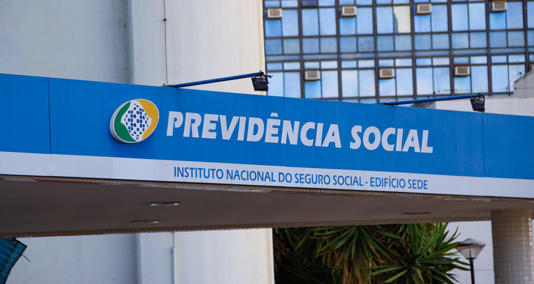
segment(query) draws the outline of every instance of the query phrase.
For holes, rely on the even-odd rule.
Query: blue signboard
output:
[[[9,75],[0,75],[0,118],[7,125],[0,140],[0,173],[174,181],[358,190],[526,197],[534,197],[534,118],[530,117],[462,112],[285,98],[192,90]],[[38,160],[44,162],[40,165],[27,165]]]

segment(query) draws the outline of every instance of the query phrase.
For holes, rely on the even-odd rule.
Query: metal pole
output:
[[[226,77],[211,79],[186,83],[171,85],[168,86],[170,87],[178,88],[185,87],[213,83],[225,81],[233,80],[251,77],[263,75],[264,73],[260,71],[260,72],[244,74],[242,75],[238,75]]]
[[[460,99],[473,98],[480,97],[483,95],[463,95],[459,96],[453,96],[437,98],[421,99],[415,100],[411,100],[396,102],[389,102],[383,103],[386,105],[392,105],[411,104],[416,103],[431,102],[440,101],[453,100]]]
[[[474,284],[475,284],[474,268],[474,264],[472,263],[474,263],[473,258],[469,258],[470,265],[471,277],[471,283]]]

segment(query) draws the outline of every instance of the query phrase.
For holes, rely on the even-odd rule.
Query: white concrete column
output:
[[[534,263],[532,232],[532,213],[530,209],[515,209],[511,210],[504,210],[494,211],[491,213],[493,245],[495,284],[506,283],[514,283],[518,284],[527,283],[534,283],[534,271],[533,267]]]

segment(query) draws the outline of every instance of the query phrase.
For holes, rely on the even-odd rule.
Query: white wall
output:
[[[127,0],[93,0],[89,1],[51,0],[44,1],[36,0],[0,0],[0,73],[43,76],[113,82],[127,82],[128,76],[128,35]]]
[[[87,284],[102,283],[127,284],[136,283],[137,279],[136,248],[136,239],[134,234],[118,234],[116,235],[82,236],[64,237],[29,238],[18,239],[28,246],[24,254],[29,260],[21,257],[13,268],[7,282],[9,284],[29,283],[49,284],[70,283]]]
[[[263,34],[261,1],[239,0],[155,0],[151,1],[103,0],[24,0],[0,0],[0,73],[5,73],[152,85],[175,83],[254,72],[264,69]],[[41,238],[25,238],[21,240],[29,246],[25,254],[32,262],[20,258],[8,280],[8,284],[29,283],[159,283],[274,283],[271,229],[215,231]],[[197,87],[203,89],[233,92],[253,93],[250,78],[236,81]]]

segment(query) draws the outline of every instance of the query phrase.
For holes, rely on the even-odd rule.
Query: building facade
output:
[[[9,1],[0,1],[0,73],[158,86],[257,71],[264,68],[261,2],[246,0],[216,1],[163,0],[151,1],[106,0],[84,1]],[[7,284],[40,283],[125,283],[159,283],[163,284],[190,283],[274,283],[271,229],[266,229],[178,232],[20,238],[28,247],[13,269],[8,279]],[[240,80],[198,87],[212,90],[254,93],[250,81]],[[218,11],[232,7],[224,15]],[[242,18],[238,26],[234,18]],[[62,196],[57,199],[65,201],[68,197]],[[177,213],[174,218],[184,218]],[[224,48],[212,49],[216,45]],[[101,209],[95,206],[95,212]]]
[[[530,63],[534,62],[534,1],[512,1],[380,0],[264,0],[265,53],[267,70],[273,77],[268,95],[371,103],[430,97],[469,94],[482,94],[492,96],[511,96],[513,81],[530,69]]]

